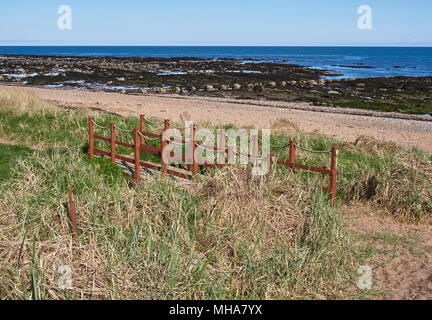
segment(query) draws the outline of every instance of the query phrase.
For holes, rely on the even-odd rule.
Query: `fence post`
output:
[[[170,128],[170,121],[169,119],[165,119],[164,123],[164,127],[165,131],[169,130]]]
[[[116,138],[115,125],[116,124],[112,123],[110,125],[110,151],[111,161],[114,165],[116,162]]]
[[[144,115],[140,115],[140,132],[143,133],[145,132],[145,120]],[[144,136],[141,136],[140,138],[142,146],[143,145],[145,145],[145,140]]]
[[[296,155],[295,156],[296,148],[295,150],[296,141],[290,141],[289,154],[289,166],[290,164],[291,168],[294,168],[295,163],[295,159]]]
[[[140,143],[139,139],[138,130],[136,127],[134,130],[134,153],[135,175],[136,183],[139,184],[141,179],[140,178],[140,173],[141,175],[140,168]]]
[[[188,149],[187,147],[188,153],[187,157],[189,170],[193,175],[194,169],[194,139],[194,130],[192,126],[191,126],[187,129],[190,130],[191,130],[190,135],[190,137],[191,141],[187,142],[189,145]],[[191,155],[192,152],[192,157]]]
[[[253,141],[252,156],[254,158],[251,162],[255,165],[259,162],[258,161],[257,159],[259,154],[259,139],[258,135],[254,135],[253,137]]]
[[[225,164],[225,147],[226,143],[225,138],[225,130],[221,129],[220,132],[218,152],[218,164]],[[223,152],[221,151],[222,149],[223,151]]]
[[[164,134],[161,134],[160,137],[161,152],[162,170],[162,176],[166,176],[167,174],[167,164],[165,160],[165,158],[164,151],[167,146],[167,143],[164,138]]]
[[[94,157],[94,129],[93,118],[89,118],[89,154],[91,159],[95,158]]]
[[[337,163],[338,147],[333,147],[331,153],[331,166],[330,185],[330,199],[333,203],[335,202],[336,194],[337,174]]]
[[[75,212],[75,205],[73,200],[73,196],[71,188],[71,186],[68,186],[69,205],[69,211],[70,219],[72,227],[73,239],[76,240],[77,240],[77,226]]]
[[[197,155],[196,150],[197,150],[196,143],[195,139],[196,129],[195,125],[193,125],[193,132],[192,136],[193,146],[193,175],[199,174],[198,173],[198,167],[197,158],[196,160]]]

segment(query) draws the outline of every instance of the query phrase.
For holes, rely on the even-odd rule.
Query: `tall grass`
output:
[[[103,126],[113,122],[124,128],[138,127],[138,120],[83,110],[62,110],[27,97],[15,97],[0,91],[0,136],[19,142],[43,146],[42,151],[35,151],[31,157],[18,157],[8,169],[8,176],[0,184],[0,298],[11,299],[260,299],[343,298],[350,297],[351,279],[356,262],[349,234],[342,225],[337,208],[329,206],[327,196],[317,188],[328,181],[320,176],[277,168],[270,177],[254,178],[246,167],[231,167],[213,171],[192,185],[179,184],[168,178],[145,176],[139,186],[122,174],[121,170],[104,159],[90,160],[85,153],[87,134],[87,116],[91,115]],[[348,145],[342,147],[339,163],[339,203],[358,199],[377,202],[403,218],[420,220],[430,216],[430,191],[426,177],[430,174],[431,160],[428,155],[397,150],[391,152]],[[305,147],[324,150],[340,142],[318,137],[276,135],[272,139],[275,144],[294,138]],[[72,186],[75,197],[79,233],[77,242],[72,241],[66,204],[68,184]],[[58,267],[68,265],[72,270],[73,290],[59,290],[57,284],[59,278]],[[299,153],[299,161],[326,166],[330,160],[324,156],[312,156]],[[370,193],[365,193],[363,186],[369,186],[371,178],[375,179]],[[405,186],[391,186],[395,178]],[[421,165],[424,171],[408,170]],[[287,153],[281,152],[276,156],[283,158]],[[419,207],[412,212],[413,202]]]
[[[301,189],[287,180],[281,180],[279,184],[291,187],[292,192],[268,189],[264,183],[251,190],[248,170],[226,169],[217,176],[188,188],[181,186],[170,180],[147,177],[140,186],[129,186],[127,180],[110,170],[98,170],[103,164],[90,162],[79,151],[66,153],[55,151],[37,155],[31,160],[20,160],[14,170],[13,178],[2,185],[0,209],[2,220],[1,228],[2,264],[1,296],[5,298],[55,298],[224,299],[299,298],[336,297],[338,286],[346,284],[339,274],[349,274],[350,255],[348,239],[341,234],[334,210],[329,208],[321,193],[310,198],[303,193],[300,198],[294,191]],[[71,243],[70,227],[65,206],[68,183],[74,187],[79,231],[78,243]],[[73,269],[74,292],[61,292],[56,289],[57,268],[65,263]]]

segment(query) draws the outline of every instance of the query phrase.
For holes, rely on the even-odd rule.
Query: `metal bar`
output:
[[[258,158],[259,150],[258,139],[258,135],[254,135],[253,138],[253,142],[252,153],[253,157]],[[256,160],[253,161],[256,162]]]
[[[139,184],[141,179],[140,176],[140,143],[139,139],[138,130],[136,127],[134,130],[134,157],[135,171],[135,175],[136,183]]]
[[[158,171],[162,171],[163,168],[156,165],[154,165],[140,161],[140,167],[142,167],[153,170]],[[186,179],[190,179],[190,176],[186,174],[181,173],[171,170],[167,168],[166,175],[171,175]],[[118,155],[116,155],[116,159],[132,164],[135,164],[135,160],[124,156]],[[95,153],[98,154],[108,156],[111,154],[108,152],[102,151],[104,150],[95,149]]]
[[[167,143],[164,138],[163,140],[163,135],[160,136],[161,152],[162,170],[162,175],[165,176],[167,175],[167,169],[166,156],[164,153],[165,150],[167,146]]]
[[[194,124],[193,127],[193,133],[192,137],[193,145],[193,169],[192,174],[194,175],[198,174],[198,164],[197,160],[196,143],[195,138],[196,132],[196,128]]]
[[[188,179],[191,177],[186,174],[174,171],[174,170],[167,169],[167,170],[166,174],[176,176],[187,179]],[[163,168],[156,165],[154,165],[147,163],[141,162],[141,166],[155,171],[162,171]]]
[[[127,163],[133,164],[135,163],[134,159],[129,158],[124,156],[118,155],[116,155],[116,159],[118,159]]]
[[[187,179],[189,180],[191,177],[189,175],[182,173],[171,170],[167,170],[167,174],[175,176],[182,178]]]
[[[194,152],[195,148],[194,147],[195,143],[194,138],[194,130],[192,126],[190,126],[189,129],[191,130],[190,133],[190,137],[191,141],[188,141],[189,147],[187,150],[188,150],[188,156],[187,154],[188,160],[188,166],[189,170],[193,175],[194,167],[194,156],[195,158]],[[190,145],[191,144],[193,145]]]
[[[94,150],[94,154],[103,155],[109,157],[110,157],[110,152],[108,152],[95,148]]]
[[[93,138],[98,140],[107,141],[105,142],[110,142],[110,138],[105,137],[97,135],[93,135]]]
[[[140,165],[145,168],[157,171],[161,171],[161,168],[159,166],[150,164],[151,163],[140,162]]]
[[[218,154],[218,164],[225,164],[225,153],[227,152],[225,149],[226,142],[225,137],[225,130],[221,130],[220,133],[219,144],[218,149],[220,150],[224,150],[223,154],[222,152],[219,152]],[[215,151],[219,151],[217,150],[215,149]]]
[[[336,194],[337,174],[337,159],[338,147],[333,147],[331,153],[331,172],[329,190],[330,188],[330,200],[334,203],[336,198]]]
[[[305,170],[319,173],[326,174],[331,174],[331,170],[324,168],[322,168],[311,166],[300,164],[294,164],[294,168],[302,169]]]
[[[121,155],[116,154],[116,159],[132,164],[135,164],[135,160],[131,158],[126,157]],[[110,157],[110,152],[104,151],[99,149],[95,149],[95,154],[99,155],[104,156]]]
[[[149,153],[156,155],[161,155],[161,149],[153,146],[146,145],[142,145],[140,148],[141,151]]]
[[[118,145],[133,149],[134,149],[134,145],[132,144],[125,143],[120,141],[116,141],[116,145]]]
[[[290,141],[289,154],[289,165],[294,168],[295,160],[296,154],[295,156],[296,148],[295,150],[296,141]]]

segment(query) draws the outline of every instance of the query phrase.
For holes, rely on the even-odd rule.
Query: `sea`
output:
[[[77,56],[100,57],[104,56],[123,57],[182,57],[223,58],[233,58],[249,60],[262,59],[258,62],[274,62],[294,64],[312,68],[325,70],[332,74],[329,78],[350,78],[408,76],[419,77],[432,76],[432,47],[295,47],[231,46],[0,46],[0,54],[71,56]]]

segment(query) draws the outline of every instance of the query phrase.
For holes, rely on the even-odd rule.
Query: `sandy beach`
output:
[[[406,147],[415,146],[425,151],[432,153],[432,122],[403,119],[398,119],[381,117],[365,116],[353,114],[334,113],[311,111],[311,106],[307,103],[277,103],[273,106],[267,102],[253,101],[253,105],[244,104],[244,102],[226,99],[181,97],[172,95],[167,96],[159,95],[126,95],[117,93],[95,92],[80,90],[63,90],[50,88],[7,86],[0,87],[12,90],[24,90],[32,93],[40,99],[51,102],[63,107],[74,108],[95,108],[125,116],[136,116],[140,114],[144,114],[149,117],[154,117],[176,121],[180,121],[184,119],[215,124],[227,124],[231,123],[240,126],[254,126],[260,128],[270,128],[275,121],[285,119],[297,125],[299,129],[306,133],[319,133],[327,136],[354,142],[359,136],[366,135],[385,142],[393,142]]]

